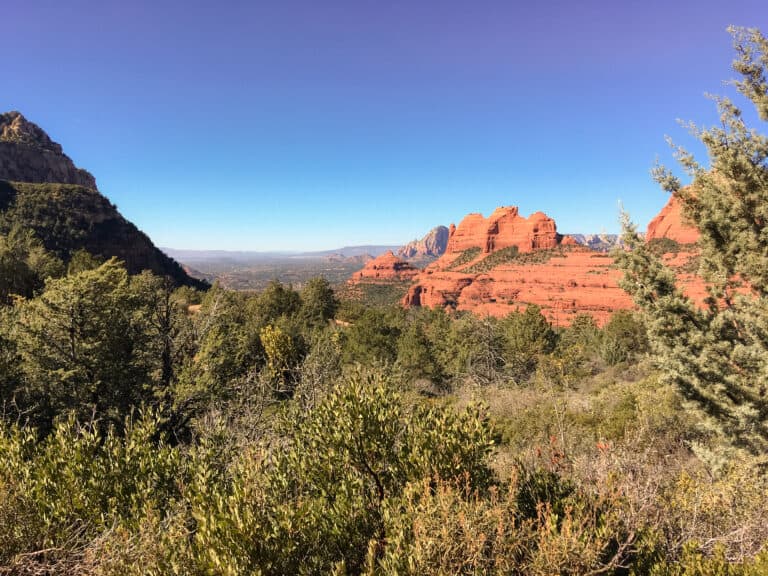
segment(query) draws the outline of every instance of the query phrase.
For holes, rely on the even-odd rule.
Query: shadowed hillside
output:
[[[206,283],[190,277],[178,263],[156,248],[149,238],[132,223],[126,220],[112,203],[97,190],[95,180],[91,174],[75,166],[71,159],[64,154],[60,145],[52,141],[41,128],[28,121],[18,112],[0,113],[0,232],[7,233],[14,225],[33,230],[47,248],[67,262],[74,251],[83,249],[96,256],[106,259],[115,256],[124,261],[129,272],[136,273],[146,270],[171,278],[175,284],[203,288]]]

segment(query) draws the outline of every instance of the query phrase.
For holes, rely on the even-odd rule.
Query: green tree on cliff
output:
[[[694,305],[677,287],[674,274],[639,239],[633,226],[626,221],[624,237],[631,250],[618,256],[625,274],[623,285],[646,314],[651,344],[664,377],[676,384],[693,406],[700,410],[715,436],[727,440],[729,445],[756,454],[768,455],[768,137],[747,126],[739,108],[727,98],[715,98],[722,119],[719,126],[708,128],[690,127],[693,134],[706,146],[710,163],[702,165],[685,149],[676,147],[676,156],[693,181],[687,188],[663,166],[655,169],[655,177],[666,190],[679,196],[685,216],[700,232],[700,274],[708,284],[709,296],[703,309]],[[757,29],[730,28],[737,56],[733,66],[741,78],[732,83],[754,106],[762,122],[768,121],[768,41]]]

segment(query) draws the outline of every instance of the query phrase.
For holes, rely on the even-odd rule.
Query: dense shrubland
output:
[[[756,575],[768,572],[768,478],[765,474],[763,369],[766,316],[761,268],[765,243],[751,235],[739,250],[713,242],[750,236],[751,228],[717,232],[716,221],[704,219],[708,187],[719,183],[696,171],[702,190],[690,198],[693,221],[710,231],[700,262],[714,280],[711,306],[696,310],[675,289],[673,279],[654,253],[627,230],[632,251],[621,259],[641,313],[618,312],[604,327],[581,315],[566,329],[552,327],[534,305],[500,319],[339,301],[326,280],[313,279],[300,292],[275,281],[260,293],[180,289],[148,273],[130,276],[118,260],[101,261],[81,252],[64,264],[30,234],[11,229],[0,238],[0,395],[0,574],[549,574]],[[751,179],[740,190],[766,194],[764,145],[736,172]],[[761,36],[740,37],[743,69],[767,48]],[[758,91],[766,108],[763,84],[756,80],[739,88]],[[734,295],[733,279],[747,280],[751,290]]]
[[[768,482],[747,460],[736,460],[714,473],[689,448],[711,440],[682,407],[680,393],[660,380],[647,361],[646,330],[636,315],[621,312],[602,328],[583,315],[568,329],[554,329],[534,305],[501,319],[449,314],[439,310],[369,307],[352,301],[340,305],[327,282],[313,279],[299,292],[275,282],[261,293],[177,290],[153,275],[129,276],[117,260],[100,263],[81,255],[78,266],[56,266],[57,274],[27,294],[12,295],[2,317],[4,419],[0,432],[0,564],[6,573],[183,574],[308,573],[424,574],[483,573],[632,573],[681,574],[692,565],[711,571],[725,562],[736,573],[757,573],[767,560],[759,553],[768,536],[762,520]]]

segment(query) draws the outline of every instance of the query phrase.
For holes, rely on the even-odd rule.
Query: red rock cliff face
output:
[[[613,260],[605,254],[592,251],[581,246],[555,251],[547,262],[510,262],[501,264],[484,273],[472,274],[454,271],[427,270],[418,277],[402,302],[406,306],[444,307],[501,317],[514,310],[523,309],[530,304],[537,304],[550,321],[557,325],[569,325],[577,313],[591,314],[599,324],[604,323],[615,310],[632,308],[631,298],[617,285],[622,273],[612,267]]]
[[[389,251],[366,263],[365,267],[354,274],[350,280],[351,284],[362,282],[391,281],[397,281],[410,280],[419,274],[419,270],[407,262],[395,256],[391,251]]]
[[[458,227],[451,226],[446,253],[417,276],[403,302],[405,306],[445,307],[451,309],[501,316],[533,304],[539,305],[550,321],[557,325],[569,325],[577,313],[591,314],[599,324],[604,324],[616,310],[633,308],[632,300],[618,285],[622,273],[613,268],[613,260],[609,255],[578,246],[573,239],[558,236],[554,220],[539,211],[524,219],[514,207],[498,208],[488,219],[479,214],[469,214]],[[697,231],[683,223],[679,202],[673,198],[648,227],[648,239],[667,237],[684,244],[694,243],[698,236]],[[685,290],[694,300],[700,301],[704,294],[703,288],[694,276],[681,270],[694,254],[683,252],[665,257],[666,261],[682,271],[677,276]],[[531,256],[498,262],[483,265],[483,261],[502,249],[513,245],[518,246],[519,252]],[[480,249],[475,257],[467,262],[465,250]],[[532,253],[546,250],[539,258]]]
[[[517,246],[520,252],[530,252],[536,249],[553,248],[560,244],[554,221],[542,212],[537,212],[526,218],[520,216],[517,207],[510,206],[497,208],[487,219],[478,213],[468,214],[457,227],[451,225],[446,253],[456,253],[472,248],[479,248],[485,253],[489,253],[512,246]]]
[[[417,277],[403,301],[404,306],[444,307],[500,316],[536,303],[553,323],[566,326],[577,313],[590,313],[600,322],[604,322],[615,309],[631,307],[631,300],[618,286],[619,272],[612,269],[612,258],[577,246],[574,240],[558,235],[555,220],[538,211],[527,218],[521,217],[516,207],[500,207],[487,218],[479,214],[470,214],[456,227],[451,225],[446,253]],[[529,254],[539,251],[550,251],[538,261],[536,257],[493,261],[493,253],[515,245],[520,253]],[[466,261],[465,250],[480,249],[472,260]]]
[[[487,219],[480,214],[469,214],[458,226],[450,225],[446,253],[422,271],[416,270],[390,253],[378,258],[355,276],[361,281],[396,279],[412,279],[413,283],[402,302],[404,306],[444,307],[449,309],[501,316],[533,304],[540,306],[546,317],[555,325],[566,326],[580,313],[591,314],[599,324],[604,324],[616,310],[633,308],[633,300],[618,286],[623,273],[615,269],[610,255],[580,245],[572,238],[559,236],[554,220],[539,211],[525,219],[514,206],[496,209]],[[684,244],[693,243],[698,236],[697,230],[683,224],[679,203],[673,197],[649,226],[648,239],[667,237]],[[682,251],[664,256],[665,261],[678,271],[678,279],[685,292],[696,301],[701,302],[705,294],[702,281],[686,270],[696,251]],[[498,251],[511,246],[518,246],[518,255]]]
[[[682,205],[680,201],[676,196],[672,195],[667,203],[658,215],[648,224],[646,236],[646,240],[668,238],[676,241],[681,244],[693,244],[699,239],[699,233],[697,229],[685,223],[682,212]]]

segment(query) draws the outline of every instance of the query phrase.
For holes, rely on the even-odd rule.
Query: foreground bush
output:
[[[32,430],[15,428],[0,428],[0,566],[8,566],[22,573],[47,570],[62,571],[66,567],[81,564],[87,557],[88,549],[105,534],[114,530],[136,530],[148,515],[162,514],[167,505],[180,495],[179,491],[185,477],[180,452],[156,438],[159,422],[152,415],[135,420],[126,420],[124,435],[117,435],[112,428],[105,431],[95,424],[81,426],[72,419],[62,423],[42,442],[38,443]]]

